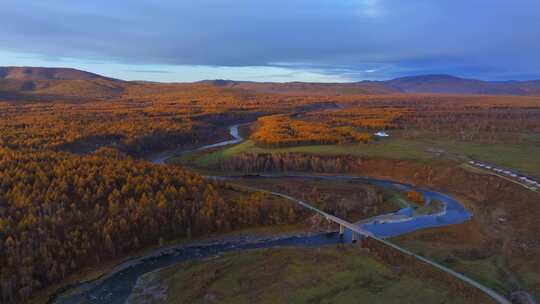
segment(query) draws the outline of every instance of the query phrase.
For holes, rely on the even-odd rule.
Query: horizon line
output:
[[[129,80],[107,75],[106,73],[95,72],[90,69],[86,69],[69,66],[45,66],[23,65],[2,65],[0,68],[30,68],[53,69],[69,69],[78,71],[97,75],[104,78],[108,78],[121,81],[130,82],[171,83],[172,84],[176,83],[180,84],[185,83],[196,83],[208,81],[245,82],[258,83],[272,83],[276,84],[299,83],[326,84],[352,84],[366,82],[386,82],[399,79],[414,77],[426,77],[433,76],[453,78],[463,80],[479,81],[492,83],[523,82],[529,82],[540,81],[540,78],[533,78],[525,80],[508,79],[506,80],[489,80],[478,78],[459,76],[455,74],[443,73],[413,73],[402,76],[388,78],[380,80],[372,80],[368,79],[344,81],[301,81],[297,80],[291,81],[267,81],[245,80],[237,80],[230,78],[202,78],[198,80],[190,81],[160,81],[140,79],[135,79]],[[144,70],[137,70],[142,73],[170,73],[169,71],[157,70]]]

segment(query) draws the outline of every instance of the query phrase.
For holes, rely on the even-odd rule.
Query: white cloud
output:
[[[84,61],[88,60],[120,63],[129,65],[200,66],[224,66],[260,70],[261,66],[287,68],[293,71],[304,71],[304,77],[322,78],[312,74],[382,78],[397,76],[402,72],[457,73],[463,76],[503,76],[539,74],[540,68],[540,39],[535,39],[540,35],[539,0],[520,0],[519,5],[506,0],[364,0],[166,0],[158,1],[136,0],[98,0],[88,1],[56,0],[53,4],[39,0],[14,1],[0,10],[0,50],[18,52],[33,52],[50,59],[71,57]],[[284,75],[290,72],[281,71],[271,75]],[[146,67],[134,70],[154,70]]]
[[[381,6],[380,0],[363,0],[361,11],[363,15],[370,17],[377,17],[382,15],[383,14],[383,10]]]

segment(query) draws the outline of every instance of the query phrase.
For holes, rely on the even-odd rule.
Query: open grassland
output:
[[[473,220],[462,224],[417,231],[403,236],[395,237],[392,241],[412,251],[441,263],[480,282],[485,285],[503,294],[513,290],[527,289],[534,294],[539,292],[533,288],[536,270],[532,268],[527,269],[523,268],[518,271],[514,268],[512,275],[510,270],[511,264],[521,264],[519,257],[515,256],[512,261],[506,260],[494,240],[483,234],[477,222]]]
[[[445,139],[436,139],[432,137],[407,139],[402,137],[385,139],[367,143],[340,145],[313,145],[277,148],[263,147],[256,145],[254,141],[248,140],[240,144],[201,155],[188,155],[183,159],[193,162],[196,166],[205,167],[217,164],[220,160],[246,153],[305,153],[321,155],[346,155],[389,158],[394,159],[405,159],[425,161],[434,161],[442,159],[450,159],[465,160],[467,157],[484,161],[503,167],[523,172],[532,176],[540,177],[540,140],[538,136],[530,135],[523,143],[493,144],[469,142],[463,142]]]
[[[212,302],[227,303],[418,303],[467,303],[467,299],[463,299],[437,280],[422,280],[409,273],[388,266],[362,251],[355,245],[314,249],[285,248],[253,251],[225,255],[215,259],[189,262],[146,275],[141,279],[142,287],[136,288],[131,296],[129,303],[206,303]]]

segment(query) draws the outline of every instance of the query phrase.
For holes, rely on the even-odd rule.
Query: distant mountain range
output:
[[[476,94],[499,95],[540,95],[540,80],[526,81],[485,81],[472,79],[468,79],[447,75],[422,75],[420,76],[414,76],[404,77],[382,82],[386,85],[406,93],[432,93],[455,94]]]
[[[357,93],[377,94],[400,93],[457,94],[509,95],[540,96],[540,80],[526,81],[485,81],[472,79],[468,79],[447,75],[422,75],[418,76],[410,76],[384,81],[365,81],[349,83],[312,83],[296,82],[282,83],[260,82],[253,82],[222,80],[204,81],[206,83],[211,83],[217,86],[233,87],[262,92],[285,93],[311,93],[315,94],[336,93],[346,94]]]
[[[507,95],[540,96],[540,80],[524,81],[485,81],[473,79],[468,79],[447,75],[421,75],[398,78],[386,81],[365,81],[349,83],[324,83],[290,82],[285,83],[218,80],[205,80],[197,83],[222,87],[235,88],[250,91],[270,93],[334,95],[339,94],[388,94],[405,93],[495,95]],[[80,70],[65,68],[18,67],[0,67],[0,97],[19,94],[32,94],[70,96],[85,96],[89,98],[110,98],[120,96],[128,86],[136,83],[110,78]],[[137,82],[141,85],[152,85],[152,83]]]
[[[287,82],[283,83],[273,82],[257,82],[243,81],[221,80],[208,80],[199,82],[224,87],[241,89],[249,91],[253,91],[267,93],[305,94],[335,95],[336,94],[378,94],[399,93],[400,91],[394,88],[389,87],[381,83],[375,82],[341,83],[319,83],[297,82]]]

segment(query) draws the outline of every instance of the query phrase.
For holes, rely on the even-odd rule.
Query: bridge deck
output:
[[[281,193],[275,192],[269,192],[276,195],[287,199],[296,202],[302,206],[315,212],[320,214],[328,220],[336,223],[345,227],[350,230],[360,234],[367,237],[371,237],[375,236],[370,232],[356,225],[335,216],[325,212],[313,206],[298,199]]]

